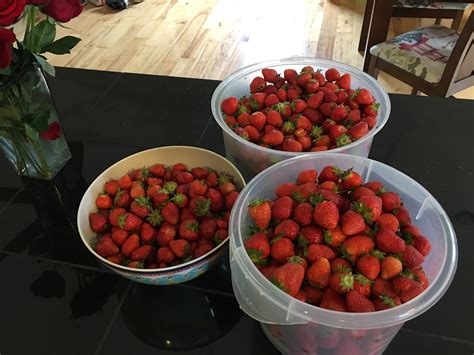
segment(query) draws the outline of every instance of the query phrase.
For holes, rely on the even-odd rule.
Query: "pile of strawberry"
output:
[[[351,90],[351,77],[348,73],[341,75],[337,69],[329,68],[324,75],[310,66],[305,66],[299,73],[293,69],[285,69],[282,78],[275,69],[267,68],[262,70],[263,77],[257,75],[250,84],[250,95],[241,98],[229,97],[221,101],[221,109],[225,115],[225,123],[241,137],[249,141],[265,147],[283,151],[299,152],[306,151],[322,151],[348,145],[366,135],[376,125],[378,105],[368,89],[362,88]]]
[[[167,167],[162,164],[156,164],[148,168],[136,169],[117,179],[113,179],[106,182],[101,193],[96,200],[97,211],[89,214],[90,228],[98,234],[95,249],[97,253],[113,263],[135,268],[162,268],[183,263],[203,255],[210,251],[228,237],[228,222],[231,209],[238,195],[232,177],[225,173],[219,173],[207,168],[197,167],[189,169],[183,164],[180,163]]]
[[[255,225],[251,229],[251,234],[245,242],[245,247],[251,259],[264,276],[285,292],[302,301],[330,310],[354,312],[370,312],[391,308],[413,299],[429,286],[429,281],[421,265],[431,249],[430,241],[411,222],[410,216],[397,193],[385,189],[381,182],[373,181],[364,184],[360,175],[351,169],[343,171],[334,166],[326,166],[319,175],[316,170],[304,170],[298,175],[296,183],[290,182],[278,186],[275,191],[277,196],[273,201],[259,199],[252,201],[248,208]]]

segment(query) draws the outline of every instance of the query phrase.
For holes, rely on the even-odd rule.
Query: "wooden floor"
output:
[[[68,23],[68,29],[59,29],[59,34],[73,34],[79,36],[82,40],[69,56],[51,56],[51,64],[70,67],[211,79],[222,79],[240,67],[259,61],[292,56],[311,56],[336,60],[361,68],[363,58],[357,51],[357,47],[365,2],[361,0],[294,0],[290,2],[286,0],[261,1],[255,0],[146,0],[118,13],[105,7],[87,6],[82,15]],[[422,25],[432,23],[434,20],[404,19],[392,19],[391,34],[404,32]],[[400,82],[382,74],[379,79],[388,92],[409,93],[411,88]],[[455,96],[474,99],[474,87]]]

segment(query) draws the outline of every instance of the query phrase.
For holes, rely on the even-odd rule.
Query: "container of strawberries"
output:
[[[457,244],[454,230],[445,211],[430,193],[414,180],[394,168],[367,158],[334,153],[319,154],[307,154],[280,162],[262,172],[250,182],[237,199],[230,220],[230,254],[233,289],[241,308],[249,315],[260,322],[266,335],[281,352],[287,354],[381,354],[405,322],[425,312],[437,302],[447,290],[454,276],[457,264]]]
[[[237,165],[246,178],[250,178],[275,163],[304,153],[335,152],[367,157],[374,137],[387,122],[390,112],[390,99],[378,82],[364,72],[345,64],[323,59],[295,57],[291,58],[257,63],[238,70],[222,81],[215,90],[211,102],[211,107],[215,120],[222,128],[227,158]]]

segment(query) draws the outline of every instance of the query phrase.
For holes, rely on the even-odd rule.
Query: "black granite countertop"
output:
[[[276,350],[266,338],[257,322],[242,313],[233,295],[227,256],[204,276],[184,284],[169,287],[149,286],[131,282],[102,267],[82,244],[77,232],[75,219],[79,202],[88,185],[108,166],[127,155],[152,147],[178,144],[200,146],[224,155],[222,135],[210,112],[210,99],[218,81],[92,71],[59,68],[49,82],[73,157],[52,183],[19,178],[5,159],[0,157],[0,354],[168,354],[177,349],[187,354],[278,354]],[[472,279],[474,268],[474,157],[473,153],[474,123],[474,101],[451,99],[390,95],[392,106],[391,119],[374,140],[370,157],[388,164],[404,172],[426,187],[445,208],[457,233],[459,252],[458,270],[451,287],[438,304],[419,317],[406,323],[387,350],[386,354],[473,354],[474,289]]]

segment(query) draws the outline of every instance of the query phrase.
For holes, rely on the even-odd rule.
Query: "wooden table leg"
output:
[[[370,61],[370,48],[374,45],[385,41],[387,37],[393,6],[393,0],[375,0],[374,7],[372,13],[367,41],[364,58],[363,71],[367,72],[369,67]]]
[[[372,11],[373,9],[374,0],[366,0],[366,2],[363,20],[360,36],[359,40],[358,49],[359,52],[364,52],[366,47],[367,40],[369,29],[371,18]]]

